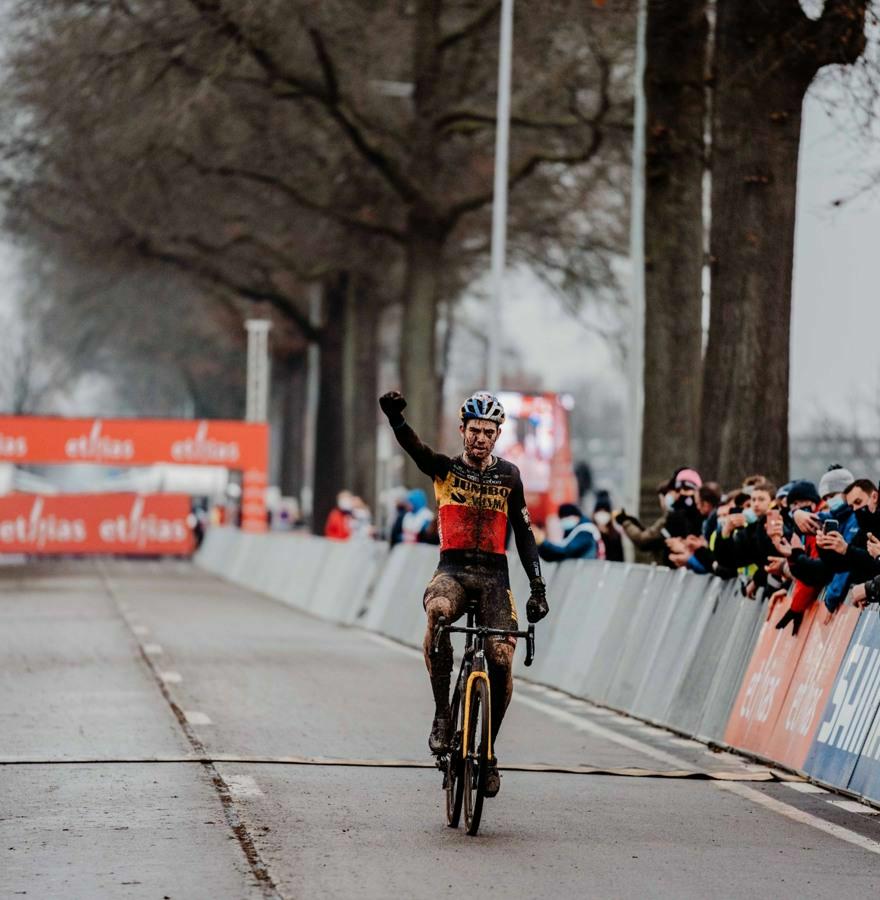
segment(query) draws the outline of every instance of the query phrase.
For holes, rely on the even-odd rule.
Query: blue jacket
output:
[[[836,573],[828,584],[824,596],[824,602],[829,612],[834,612],[843,601],[847,595],[852,577],[852,572],[848,570]],[[859,531],[859,521],[851,507],[847,506],[833,512],[823,512],[819,514],[819,519],[823,521],[830,518],[836,518],[840,523],[840,530],[845,541],[850,544]]]
[[[547,561],[559,561],[569,559],[596,559],[598,555],[599,543],[599,532],[595,525],[586,518],[582,518],[580,522],[573,528],[566,532],[562,542],[557,544],[549,541],[544,542],[538,546],[538,552],[541,558]]]

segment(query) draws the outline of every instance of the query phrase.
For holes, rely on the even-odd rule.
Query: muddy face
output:
[[[459,426],[464,440],[464,453],[469,463],[481,468],[488,464],[500,433],[500,428],[493,422],[486,420],[469,420],[465,425]]]

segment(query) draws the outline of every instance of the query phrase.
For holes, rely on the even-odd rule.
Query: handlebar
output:
[[[470,627],[447,625],[445,617],[440,617],[435,628],[433,646],[433,653],[437,653],[439,649],[439,643],[443,633],[458,633],[471,634],[483,637],[498,636],[513,636],[526,638],[527,644],[527,650],[525,662],[525,666],[531,666],[535,655],[535,624],[529,624],[527,631],[520,631],[488,628],[483,626]]]

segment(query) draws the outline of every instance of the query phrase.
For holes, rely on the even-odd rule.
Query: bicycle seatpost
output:
[[[439,644],[446,625],[446,617],[440,616],[435,627],[432,654],[438,653],[439,649]]]

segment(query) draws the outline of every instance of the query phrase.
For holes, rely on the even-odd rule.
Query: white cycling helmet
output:
[[[460,414],[461,421],[465,423],[470,419],[486,420],[494,422],[499,426],[504,423],[506,417],[503,407],[497,397],[488,391],[479,391],[467,399],[461,407]]]

